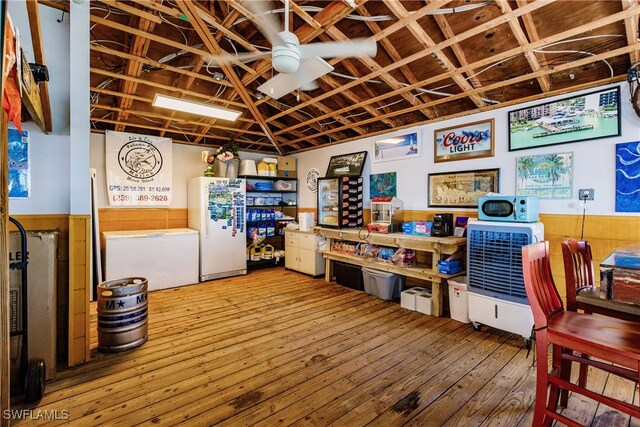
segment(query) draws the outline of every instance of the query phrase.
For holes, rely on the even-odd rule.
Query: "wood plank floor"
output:
[[[490,328],[476,333],[470,325],[416,313],[359,292],[278,268],[252,272],[247,276],[224,279],[197,285],[149,293],[149,341],[140,347],[120,354],[102,354],[93,349],[91,363],[60,372],[56,380],[48,384],[44,399],[32,410],[67,411],[69,419],[41,421],[37,424],[90,426],[99,425],[128,426],[145,424],[172,425],[271,426],[275,425],[314,426],[402,426],[531,426],[535,384],[533,353],[528,357],[521,337]],[[587,399],[570,396],[568,412],[585,423],[638,427],[638,422],[602,408]],[[593,380],[601,388],[628,399],[639,398],[631,383],[600,376]],[[95,328],[95,304],[92,304],[93,348],[97,347]],[[14,421],[15,425],[32,425],[33,420]]]

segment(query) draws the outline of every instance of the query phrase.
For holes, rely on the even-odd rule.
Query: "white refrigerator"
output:
[[[199,231],[199,281],[204,281],[247,273],[246,254],[246,229],[245,216],[246,184],[244,179],[228,178],[198,177],[188,180],[188,227]]]

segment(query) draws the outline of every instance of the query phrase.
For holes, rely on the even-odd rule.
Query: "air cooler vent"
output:
[[[469,291],[523,304],[528,304],[523,278],[521,251],[522,246],[531,244],[531,234],[514,230],[504,231],[499,231],[488,229],[473,229],[468,231],[468,252]]]

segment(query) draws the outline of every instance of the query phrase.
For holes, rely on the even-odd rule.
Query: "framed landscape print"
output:
[[[616,212],[640,212],[640,141],[616,144],[616,191],[615,208]]]
[[[478,203],[478,199],[490,192],[499,192],[499,169],[486,169],[482,170],[428,174],[428,207],[455,207],[476,208]]]
[[[436,130],[434,132],[434,163],[485,157],[492,157],[494,154],[494,118],[486,121],[482,121]]]
[[[421,155],[421,146],[417,132],[386,138],[374,141],[374,154],[373,161],[377,162],[395,160],[418,157]]]
[[[572,199],[573,156],[572,152],[550,154],[519,157],[516,161],[516,196],[538,196],[539,198],[554,199]]]
[[[326,175],[326,177],[336,177],[341,175],[356,176],[360,176],[362,173],[366,159],[367,151],[359,152],[333,156],[330,159]]]
[[[509,151],[519,150],[566,143],[617,136],[621,135],[620,104],[620,87],[616,87],[556,101],[537,105],[509,112]]]

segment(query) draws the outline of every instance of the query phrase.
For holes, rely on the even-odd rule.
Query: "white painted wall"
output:
[[[173,202],[171,208],[187,208],[187,183],[189,179],[198,176],[202,176],[206,166],[201,160],[201,151],[206,148],[201,147],[181,144],[172,144],[173,168],[172,175],[173,191]],[[98,207],[101,208],[109,207],[107,196],[105,161],[105,134],[91,133],[90,156],[90,167],[97,170]],[[245,152],[240,152],[240,159],[247,159],[260,160],[265,156],[260,154]],[[138,208],[141,206],[130,206]]]
[[[640,139],[640,120],[633,110],[629,100],[630,96],[627,84],[620,84],[622,113],[621,122],[622,135],[618,137],[558,145],[512,152],[508,152],[508,111],[541,103],[540,101],[505,108],[389,133],[386,137],[418,131],[422,139],[422,154],[420,158],[373,163],[373,137],[298,154],[298,175],[301,179],[299,187],[300,205],[305,208],[316,208],[316,194],[309,191],[304,184],[304,178],[310,168],[317,168],[324,177],[330,156],[366,150],[368,154],[363,174],[365,185],[365,198],[368,208],[369,174],[397,171],[397,196],[404,202],[405,209],[416,210],[448,211],[453,209],[427,209],[427,173],[447,172],[495,168],[500,168],[500,192],[509,195],[515,194],[516,157],[528,155],[567,152],[574,152],[574,167],[573,190],[576,199],[541,200],[541,212],[565,214],[582,213],[581,203],[577,201],[577,191],[581,188],[595,188],[595,201],[587,203],[587,214],[598,214],[639,215],[615,212],[615,143],[636,141]],[[491,118],[495,118],[495,157],[465,160],[440,163],[433,163],[434,130]],[[568,97],[564,95],[544,100],[551,101]],[[591,89],[583,92],[592,92],[597,89]],[[375,139],[384,138],[378,135]]]
[[[23,214],[68,214],[70,210],[70,192],[68,171],[70,170],[70,68],[69,41],[70,27],[67,13],[62,23],[56,21],[61,18],[61,12],[47,6],[39,6],[45,56],[50,75],[49,88],[53,126],[53,133],[45,134],[32,122],[23,123],[24,129],[30,130],[31,182],[31,197],[27,199],[10,198],[9,203],[10,215]],[[7,6],[14,24],[20,30],[20,39],[25,53],[32,63],[34,58],[25,3],[24,1],[8,1]]]

